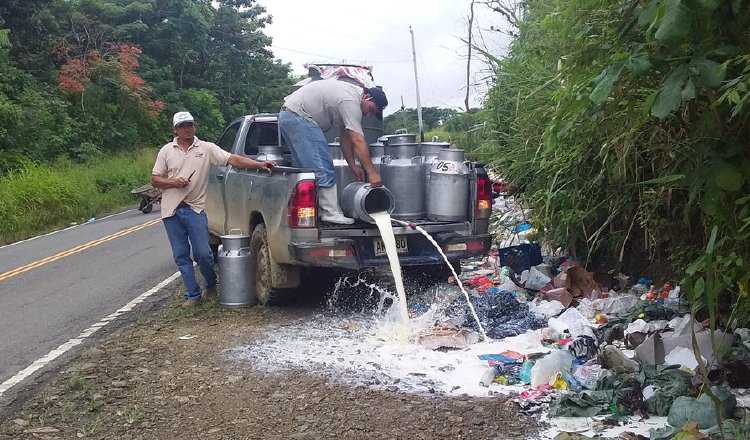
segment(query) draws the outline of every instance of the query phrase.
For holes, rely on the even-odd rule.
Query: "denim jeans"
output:
[[[199,299],[201,295],[201,290],[197,282],[191,256],[191,247],[193,257],[197,262],[204,279],[206,287],[214,287],[218,281],[214,268],[214,257],[209,245],[209,239],[207,217],[204,211],[197,213],[190,207],[178,207],[174,216],[163,219],[163,221],[172,250],[174,259],[178,267],[184,284],[186,288],[185,299]]]
[[[324,135],[319,126],[312,121],[289,111],[282,110],[279,114],[278,121],[281,133],[290,147],[294,166],[314,169],[318,185],[325,188],[335,186],[335,172],[332,158]]]

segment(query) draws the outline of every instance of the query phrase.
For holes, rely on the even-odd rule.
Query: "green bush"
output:
[[[595,2],[584,0],[533,0],[522,3],[523,13],[508,55],[503,60],[487,55],[498,68],[482,116],[488,125],[487,137],[474,152],[488,159],[513,183],[524,190],[522,196],[534,210],[534,221],[554,247],[563,246],[585,263],[645,274],[676,277],[697,308],[704,308],[715,326],[721,313],[724,322],[737,318],[742,324],[750,321],[748,294],[750,247],[750,129],[750,56],[750,34],[736,30],[750,27],[750,8],[747,3],[726,1],[651,0],[643,2]],[[735,304],[735,314],[730,317],[730,305]]]
[[[135,204],[136,199],[130,192],[133,188],[147,184],[156,151],[150,150],[141,150],[133,154],[115,156],[83,164],[76,164],[62,158],[52,165],[30,164],[0,177],[0,244],[8,243],[75,222],[82,222],[89,218],[99,216]]]

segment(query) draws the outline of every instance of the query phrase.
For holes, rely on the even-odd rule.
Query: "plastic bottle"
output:
[[[482,386],[487,387],[500,375],[500,371],[497,366],[493,366],[488,368],[482,376],[479,383]]]
[[[569,389],[574,392],[578,392],[582,391],[582,385],[573,375],[568,372],[563,372],[562,377],[568,385]]]

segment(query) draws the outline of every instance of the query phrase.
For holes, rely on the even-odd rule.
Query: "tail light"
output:
[[[317,216],[316,203],[317,193],[314,180],[302,180],[296,184],[293,190],[288,204],[287,215],[287,222],[289,227],[294,228],[314,228],[317,224]]]
[[[478,174],[476,181],[477,186],[476,195],[476,204],[474,212],[474,219],[485,219],[490,217],[492,206],[492,182],[486,174]]]

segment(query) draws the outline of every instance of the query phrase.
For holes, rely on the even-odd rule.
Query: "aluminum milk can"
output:
[[[464,161],[464,151],[457,149],[442,149],[438,154],[438,158],[433,164],[431,169],[427,199],[428,218],[432,220],[445,221],[464,221],[468,219],[470,200],[470,169],[468,163]]]
[[[283,155],[281,147],[275,146],[258,146],[258,153],[255,160],[261,161],[270,160],[275,162],[279,166],[289,166],[289,162]]]
[[[433,141],[434,142],[425,142],[420,144],[419,149],[420,156],[422,156],[423,164],[423,169],[425,174],[426,188],[428,184],[432,165],[438,158],[439,151],[442,149],[446,149],[450,148],[450,143]]]
[[[250,236],[244,235],[230,235],[221,236],[222,243],[219,248],[218,254],[219,274],[219,306],[230,308],[254,307],[257,301],[254,289],[254,281],[251,270]]]
[[[343,156],[340,145],[337,141],[333,143],[329,143],[329,151],[331,155],[334,167],[335,180],[337,187],[337,199],[340,203],[344,188],[350,183],[354,181],[354,178],[348,165]]]
[[[373,188],[369,183],[361,182],[353,182],[347,186],[344,190],[341,201],[341,207],[345,216],[371,223],[375,222],[369,214],[386,211],[391,214],[395,207],[395,201],[390,191],[385,187],[377,187]]]
[[[381,143],[369,144],[369,150],[371,158],[373,165],[378,173],[380,173],[381,169],[382,162],[382,158],[384,154],[384,145]]]
[[[383,143],[387,146],[391,146],[405,144],[411,144],[416,143],[416,134],[400,133],[401,134],[385,135],[386,140],[387,141]]]
[[[422,159],[418,152],[418,147],[417,143],[393,145],[389,144],[385,149],[386,154],[383,158],[381,168],[381,175],[384,184],[393,194],[395,201],[395,208],[390,216],[401,219],[423,219],[426,214],[425,191],[424,173],[422,169]]]

